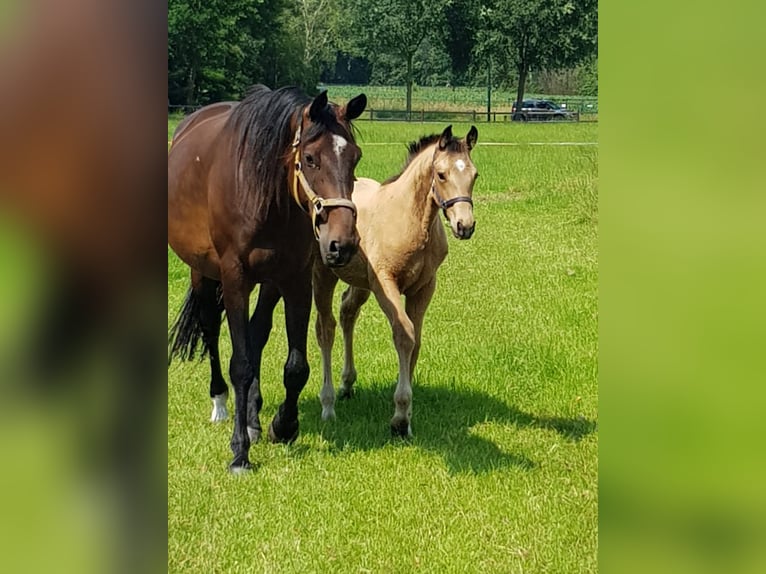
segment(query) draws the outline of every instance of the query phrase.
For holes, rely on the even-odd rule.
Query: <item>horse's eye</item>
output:
[[[437,175],[440,181],[442,181],[442,182],[446,180],[444,172],[438,172]]]
[[[313,155],[306,153],[305,156],[306,163],[309,167],[316,168],[317,166],[314,159]]]

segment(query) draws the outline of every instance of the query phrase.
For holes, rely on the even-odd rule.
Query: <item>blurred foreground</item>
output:
[[[34,0],[0,5],[0,267],[0,452],[4,470],[0,476],[0,572],[146,572],[164,569],[165,383],[164,365],[165,299],[165,202],[166,4],[152,0]]]

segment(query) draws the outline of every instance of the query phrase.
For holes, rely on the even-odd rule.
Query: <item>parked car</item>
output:
[[[577,114],[562,107],[550,100],[528,99],[522,102],[521,110],[517,110],[517,103],[512,104],[512,121],[537,121],[562,120],[577,121]]]

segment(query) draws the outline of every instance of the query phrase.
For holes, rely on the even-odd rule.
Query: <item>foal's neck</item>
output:
[[[435,143],[421,152],[410,164],[396,183],[400,184],[403,199],[413,220],[419,223],[417,229],[428,237],[428,233],[438,214],[438,207],[431,195],[431,189],[433,182],[433,160],[435,148]]]

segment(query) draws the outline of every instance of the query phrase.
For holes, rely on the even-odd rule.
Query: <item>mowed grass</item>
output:
[[[576,573],[597,571],[597,146],[481,145],[488,142],[596,141],[595,125],[479,126],[479,143],[472,156],[481,175],[474,190],[477,231],[470,241],[449,240],[450,253],[439,272],[438,288],[426,317],[423,344],[414,384],[412,441],[393,440],[389,435],[397,362],[388,324],[373,298],[363,309],[356,330],[358,380],[355,398],[337,403],[337,420],[325,424],[320,417],[321,362],[311,325],[308,349],[311,375],[300,402],[301,437],[291,447],[260,442],[250,450],[256,469],[245,477],[228,475],[230,424],[211,425],[207,363],[173,364],[168,370],[168,570],[172,572],[357,573],[440,572],[519,572]],[[381,179],[400,170],[407,140],[443,129],[441,124],[384,124],[359,122],[359,139],[364,155],[356,174]],[[281,377],[287,346],[281,304],[262,365],[263,421],[268,424],[284,395]],[[188,284],[187,268],[168,252],[168,324],[179,309]],[[342,362],[341,335],[337,334],[333,366],[337,383]],[[225,328],[221,349],[228,362],[231,347]],[[469,125],[454,125],[456,135],[465,135]],[[336,311],[343,288],[336,290]]]

